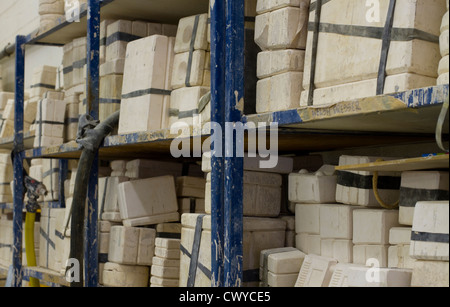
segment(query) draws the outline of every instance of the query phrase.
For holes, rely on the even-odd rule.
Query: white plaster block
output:
[[[256,13],[259,14],[266,13],[264,12],[275,10],[281,8],[290,6],[295,7],[299,7],[302,2],[308,2],[310,1],[294,0],[258,0],[257,2],[256,9]]]
[[[187,123],[189,125],[193,125],[193,117],[198,117],[198,106],[200,99],[210,91],[210,87],[197,86],[192,87],[183,87],[172,91],[170,98],[170,110],[175,112],[178,115],[171,119],[171,124],[172,124],[178,121]]]
[[[440,31],[442,33],[447,30],[449,30],[449,13],[448,8],[447,6],[447,11],[444,15],[442,19],[442,21]]]
[[[190,52],[178,53],[174,56],[173,70],[171,82],[172,89],[177,89],[182,87],[201,86],[203,83],[203,79],[205,67],[206,53],[204,50],[195,50],[191,55]],[[189,77],[187,76],[189,73]]]
[[[320,204],[320,233],[322,238],[327,238],[346,239],[351,240],[353,237],[353,214],[355,207],[350,206],[346,205],[334,204]]]
[[[427,261],[419,260],[414,263],[414,266],[412,276],[411,287],[449,287],[449,261]]]
[[[303,76],[303,72],[287,72],[257,81],[256,105],[257,109],[257,113],[263,113],[273,111],[279,111],[298,108],[300,105],[300,100],[301,88],[297,85],[302,83]]]
[[[284,246],[285,230],[286,226],[285,222],[278,219],[256,218],[244,217],[243,224],[244,235],[243,238],[243,271],[260,269],[260,254],[262,250],[279,248]],[[202,227],[202,234],[200,240],[200,250],[198,262],[208,269],[211,269],[211,217],[207,214],[200,222],[200,227]],[[192,249],[196,225],[199,215],[197,214],[184,214],[182,217],[182,226],[181,244],[192,256]],[[189,269],[191,258],[186,254],[182,252],[180,266],[180,286],[185,287],[187,283]],[[211,280],[198,268],[195,281],[195,286],[211,287]],[[254,285],[257,283],[248,283],[247,285]]]
[[[449,55],[445,55],[441,60],[439,64],[438,70],[438,74],[441,75],[449,72]]]
[[[290,274],[299,272],[306,256],[306,254],[294,248],[279,248],[281,249],[266,250],[261,252],[261,256],[260,263],[262,272],[263,271],[271,272],[275,274]]]
[[[337,263],[335,259],[313,255],[307,255],[305,258],[296,282],[295,287],[328,287],[330,281]]]
[[[177,221],[179,219],[171,220],[165,220],[164,214],[174,214],[178,215],[177,211],[178,209],[174,180],[172,176],[166,176],[162,177],[159,177],[133,181],[129,182],[125,182],[118,185],[118,198],[120,213],[123,220],[130,220],[144,218],[143,223],[146,217],[154,217],[157,221],[159,215],[163,220],[154,223],[156,224],[173,221]]]
[[[155,256],[166,259],[179,259],[180,257],[180,250],[179,246],[178,248],[171,249],[160,247],[156,246],[158,247],[155,247]]]
[[[190,50],[191,42],[194,38],[194,50],[206,50],[208,45],[207,38],[207,24],[208,14],[202,14],[200,15],[191,16],[180,19],[174,48],[174,52],[177,53],[187,52]],[[193,33],[195,22],[196,16],[198,16],[198,22],[197,29],[196,33]]]
[[[118,195],[117,189],[119,184],[125,182],[129,181],[129,177],[109,177],[105,179],[106,181],[106,187],[105,185],[106,190],[101,190],[99,188],[100,194],[103,191],[104,195],[104,203],[103,202],[100,204],[104,204],[103,209],[105,213],[106,212],[119,212]]]
[[[13,100],[15,98],[15,94],[10,92],[0,92],[0,110],[2,110],[3,111],[6,106],[8,100]]]
[[[290,71],[295,71],[302,72],[304,67],[304,58],[305,52],[304,50],[290,49],[280,49],[282,50],[264,51],[259,53],[257,61],[257,77],[260,79],[266,78],[274,75]]]
[[[319,37],[318,60],[316,70],[316,87],[320,88],[345,83],[359,81],[376,77],[379,63],[380,49],[382,41],[377,39],[339,35],[331,33],[321,33]],[[408,73],[418,74],[435,78],[440,57],[438,44],[417,40],[402,42],[392,42],[388,57],[387,70],[388,76],[395,74]],[[441,22],[441,18],[446,10],[443,2],[436,2],[430,3],[423,1],[410,2],[406,1],[399,3],[396,7],[396,12],[410,12],[406,14],[395,14],[394,21],[394,27],[405,28],[414,28],[438,36]],[[381,8],[381,17],[378,23],[366,18],[367,7],[362,3],[356,5],[349,0],[342,3],[335,3],[322,7],[321,22],[326,23],[361,26],[383,27],[386,21],[387,3],[383,4]],[[311,59],[312,45],[308,44],[306,59],[306,68]],[[326,59],[331,51],[334,55],[332,61],[321,61],[320,57]],[[315,12],[310,12],[310,22],[314,20]],[[308,41],[312,42],[312,32],[309,32]],[[338,10],[343,6],[348,6],[348,10]],[[308,74],[304,80],[308,83],[310,79]],[[340,46],[339,50],[335,50],[335,46]],[[308,84],[304,84],[304,89],[308,88]],[[309,72],[309,68],[304,69]]]
[[[389,236],[389,244],[394,245],[398,245],[400,244],[405,245],[409,245],[411,241],[411,234],[412,228],[410,227],[393,227],[390,229]]]
[[[282,177],[278,174],[260,172],[244,171],[243,206],[244,216],[265,217],[278,217],[281,209],[281,193]],[[211,214],[211,189],[210,176],[209,174],[205,191],[205,207],[206,213]]]
[[[331,280],[329,284],[329,287],[349,287],[348,284],[348,277],[350,269],[354,267],[358,267],[361,266],[356,264],[350,263],[343,263],[339,262],[335,267]]]
[[[415,211],[412,230],[411,247],[410,254],[413,259],[449,261],[449,245],[448,241],[449,235],[449,202],[447,201],[433,202],[417,202]]]
[[[442,57],[449,55],[449,30],[444,30],[440,36],[440,52]]]
[[[372,209],[360,209],[353,211],[353,242],[356,244],[389,244],[389,233],[391,228],[400,226],[398,222],[398,210]]]
[[[151,276],[150,283],[150,287],[166,287],[173,288],[178,287],[179,283],[179,281],[178,279],[174,279],[162,278],[155,276]]]
[[[315,173],[309,173],[305,170],[303,170],[298,173],[289,174],[289,201],[297,203],[336,203],[336,183],[337,177],[334,173],[334,166],[324,166]]]
[[[149,267],[145,266],[139,266],[123,265],[109,262],[105,264],[103,274],[103,285],[111,287],[147,287],[149,282]]]
[[[353,262],[353,248],[354,244],[353,244],[352,240],[340,239],[333,239],[333,256],[332,258],[336,259],[338,262],[349,263]]]
[[[84,83],[85,83],[86,76],[84,73],[84,67],[86,63],[86,50],[87,41],[86,37],[79,37],[81,38],[74,39],[73,42],[72,58],[73,62],[72,83],[73,86],[83,85],[85,87]]]
[[[139,228],[135,227],[113,226],[110,233],[110,242],[109,246],[108,259],[111,262],[132,265],[151,265],[154,254],[154,248],[156,233],[155,229]]]
[[[275,49],[306,49],[307,31],[308,9],[307,5],[302,7],[286,7],[282,8],[256,16],[255,27],[255,41],[262,50]]]
[[[375,272],[373,268],[363,267],[353,267],[349,269],[348,280],[348,287],[379,287],[383,288],[388,287],[410,287],[411,283],[412,274],[412,270],[404,269],[377,268]]]
[[[172,39],[165,36],[155,35],[146,38],[134,41],[128,44],[127,51],[127,59],[125,65],[122,92],[122,98],[120,110],[121,114],[119,125],[119,134],[127,134],[142,131],[159,130],[161,127],[165,93],[160,93],[152,94],[149,89],[167,91],[170,85],[166,81],[166,75],[168,72],[168,67],[169,57],[173,55],[169,48]]]
[[[440,75],[437,80],[437,85],[449,84],[449,73],[445,73],[441,75]]]
[[[375,262],[380,267],[388,267],[388,251],[389,245],[382,245],[372,244],[368,245],[358,244],[353,245],[353,263],[357,264],[366,265],[370,262],[370,263]]]
[[[400,192],[399,222],[403,225],[412,225],[413,221],[416,203],[419,201],[423,201],[446,200],[449,196],[449,172],[429,171],[410,171],[408,172],[403,172],[402,176]]]
[[[108,260],[111,262],[123,264],[135,265],[137,257],[139,236],[139,229],[137,228],[118,226],[111,227],[110,238],[109,251],[108,256]]]
[[[179,277],[179,273],[180,269],[176,267],[166,267],[157,265],[153,265],[151,268],[151,275],[154,276],[166,279],[176,279]]]
[[[406,244],[408,245],[394,245],[389,247],[388,252],[388,267],[391,268],[398,268],[413,269],[414,267],[414,263],[418,260],[411,258],[410,253],[410,244]]]
[[[180,267],[180,261],[178,256],[178,259],[171,259],[163,258],[156,256],[154,257],[153,258],[153,262],[152,260],[153,265],[157,265],[165,267]]]
[[[296,224],[296,234],[301,233],[320,234],[320,204],[297,204],[295,208]]]

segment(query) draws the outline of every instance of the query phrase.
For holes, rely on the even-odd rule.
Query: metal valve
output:
[[[48,192],[47,189],[44,184],[28,176],[25,176],[25,180],[24,181],[27,192],[28,202],[27,200],[26,208],[27,212],[32,213],[36,213],[39,208],[38,199],[42,196],[46,196]]]

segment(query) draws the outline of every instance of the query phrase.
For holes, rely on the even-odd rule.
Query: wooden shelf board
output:
[[[336,167],[336,171],[363,171],[398,172],[407,171],[422,170],[445,169],[449,168],[449,155],[438,155],[436,156],[432,156],[416,158],[393,160],[389,161],[377,162],[356,165],[340,166]]]
[[[52,286],[63,286],[67,287],[71,284],[66,281],[65,277],[58,273],[50,270],[48,269],[37,267],[25,267],[23,268],[24,274],[24,276],[28,277],[32,277],[40,280],[41,281],[45,284]]]
[[[262,122],[266,127],[275,122],[279,123],[279,154],[312,151],[323,151],[352,148],[366,146],[379,146],[413,142],[433,142],[437,119],[441,111],[443,101],[448,94],[449,86],[445,85],[409,91],[393,95],[379,96],[325,106],[304,108],[273,113],[245,116],[243,120],[251,128],[251,122],[257,128]],[[157,157],[167,156],[171,149],[172,141],[181,136],[172,134],[169,129],[159,130],[107,137],[99,153],[101,158],[108,159],[115,159],[128,156],[132,156],[137,158],[150,156]],[[74,141],[60,146],[45,148],[32,149],[25,151],[25,158],[35,158],[42,157],[51,158],[78,159],[82,152]],[[444,140],[448,140],[448,119],[444,127]],[[191,139],[192,131],[184,131],[183,137]],[[202,138],[204,142],[208,137],[208,133],[203,133]]]
[[[141,20],[162,23],[177,24],[180,18],[197,14],[208,12],[208,0],[108,0],[104,0],[101,5],[101,16],[102,20],[107,19]],[[86,6],[82,6],[81,16],[77,22],[67,22],[64,16],[58,21],[58,25],[45,33],[41,33],[37,30],[27,36],[27,41],[30,44],[42,44],[63,45],[70,42],[74,39],[79,37],[86,36],[87,30]]]
[[[25,149],[28,149],[33,148],[34,144],[35,135],[35,131],[31,131],[33,132],[26,132],[24,135],[24,145]],[[9,138],[0,139],[0,149],[7,150],[12,150],[14,146],[14,137],[7,137]]]
[[[244,122],[269,125],[276,122],[281,126],[309,130],[323,130],[398,133],[430,134],[435,133],[436,125],[444,100],[449,94],[449,85],[442,85],[408,91],[390,95],[384,95],[320,106],[308,107],[284,111],[252,115],[244,117]],[[443,133],[449,134],[448,117],[444,126]]]

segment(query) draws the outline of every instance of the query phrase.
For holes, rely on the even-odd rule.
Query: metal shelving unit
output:
[[[279,125],[279,154],[332,150],[355,147],[434,141],[436,122],[445,99],[449,94],[449,85],[438,86],[324,106],[303,108],[266,114],[244,115],[237,102],[243,99],[244,69],[244,51],[243,40],[244,24],[244,0],[213,1],[214,5],[211,9],[211,86],[212,91],[211,120],[225,126],[225,122],[264,123],[268,126],[276,121]],[[21,267],[23,194],[23,159],[39,158],[78,159],[82,151],[75,142],[54,147],[32,149],[26,142],[33,136],[23,134],[24,72],[24,44],[42,44],[63,45],[74,38],[88,34],[88,57],[87,110],[94,118],[98,118],[99,90],[99,31],[101,18],[138,18],[175,23],[182,17],[207,12],[209,0],[180,1],[176,0],[89,0],[80,15],[80,22],[68,22],[62,19],[61,24],[46,33],[40,34],[36,32],[26,36],[18,36],[16,43],[15,135],[13,139],[0,141],[0,147],[14,150],[14,178],[16,187],[13,206],[8,207],[14,209],[14,252],[13,256],[14,286],[20,287],[23,278],[34,277],[45,281],[52,285],[67,285],[61,277],[38,269]],[[242,264],[243,210],[243,158],[221,158],[212,156],[212,250],[211,267],[212,287],[241,285],[243,280]],[[178,136],[171,134],[169,130],[158,130],[132,134],[107,137],[98,153],[98,159],[111,160],[126,156],[138,158],[169,156],[171,142]],[[90,179],[89,196],[90,212],[87,227],[85,265],[87,287],[98,287],[98,258],[96,242],[97,202],[98,169],[94,167]],[[449,134],[447,120],[444,133]],[[209,134],[202,134],[205,141]]]

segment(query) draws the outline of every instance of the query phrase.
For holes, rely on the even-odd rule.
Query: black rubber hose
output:
[[[73,277],[79,277],[79,280],[72,278],[71,287],[83,287],[84,283],[84,236],[86,203],[89,180],[93,163],[95,156],[105,137],[109,135],[118,125],[120,113],[119,111],[109,117],[103,122],[98,125],[95,129],[87,132],[83,142],[89,144],[89,146],[84,146],[79,163],[77,172],[72,207],[70,260],[76,259],[79,271]],[[76,267],[70,269],[72,273]]]

